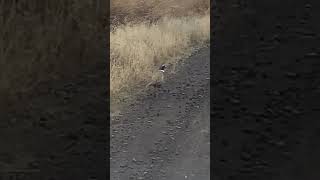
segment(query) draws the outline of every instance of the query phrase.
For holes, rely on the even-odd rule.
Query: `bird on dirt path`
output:
[[[159,72],[154,74],[152,78],[152,81],[145,86],[147,87],[151,85],[153,85],[155,87],[160,87],[162,82],[164,82],[164,74],[167,67],[167,65],[163,64],[159,67]]]
[[[164,79],[164,74],[165,70],[167,67],[168,66],[164,64],[160,66],[159,70],[161,73],[161,80],[163,83]]]
[[[165,70],[167,66],[164,64],[160,66],[159,71],[164,72],[165,72]]]

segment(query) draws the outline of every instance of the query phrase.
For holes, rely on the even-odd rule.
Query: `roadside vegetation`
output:
[[[169,0],[165,1],[149,0],[150,1],[136,0],[129,1],[123,0],[111,0],[111,20],[110,43],[110,56],[111,60],[110,69],[111,96],[112,102],[116,102],[120,100],[124,97],[133,96],[143,88],[147,84],[154,79],[154,75],[157,74],[160,64],[174,64],[179,60],[191,54],[194,49],[208,44],[210,37],[210,23],[209,0]]]

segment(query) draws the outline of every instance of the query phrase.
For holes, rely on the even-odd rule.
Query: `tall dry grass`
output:
[[[129,23],[118,26],[110,33],[110,55],[111,59],[110,70],[110,88],[112,101],[118,100],[120,96],[131,94],[139,84],[147,84],[158,70],[159,64],[170,63],[175,63],[180,58],[193,51],[194,48],[208,43],[210,36],[210,18],[209,13],[202,15],[195,15],[183,17],[164,17],[154,23],[143,22],[137,23]]]
[[[154,22],[166,16],[175,17],[181,17],[197,15],[204,15],[210,6],[210,0],[111,0],[110,5],[111,25],[115,26],[119,24],[125,24],[128,22],[147,22],[145,21]]]
[[[66,78],[77,74],[82,67],[86,67],[102,61],[102,53],[105,53],[105,41],[102,40],[106,33],[102,25],[101,12],[98,12],[98,0],[93,1],[79,0],[43,0],[39,1],[31,0],[0,0],[0,101],[3,102],[4,98],[13,97],[17,97],[17,94],[23,94],[29,92],[42,81],[49,81],[53,79]]]

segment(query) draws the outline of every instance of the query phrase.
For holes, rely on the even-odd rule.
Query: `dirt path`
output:
[[[209,48],[204,48],[184,62],[186,64],[180,65],[177,74],[170,76],[160,88],[151,89],[146,94],[135,102],[124,109],[119,116],[112,117],[113,121],[111,128],[111,180],[151,179],[182,180],[182,179],[201,180],[209,179],[210,151],[209,147],[210,103],[209,88],[210,84],[209,75],[209,71],[210,53]]]
[[[308,180],[319,179],[320,155],[319,131],[320,103],[320,60],[319,38],[320,26],[318,22],[320,18],[320,2],[316,0],[288,1],[266,0],[259,1],[243,0],[239,1],[233,0],[227,3],[223,1],[217,1],[218,7],[229,7],[216,10],[220,16],[218,27],[215,37],[214,59],[213,118],[213,159],[212,163],[214,171],[213,175],[215,180],[265,180],[302,180]]]

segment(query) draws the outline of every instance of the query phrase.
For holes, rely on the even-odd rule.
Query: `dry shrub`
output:
[[[200,46],[208,42],[210,34],[210,18],[209,14],[210,4],[210,0],[111,0],[110,23],[111,21],[110,44],[110,81],[111,101],[116,102],[126,97],[132,98],[139,90],[152,81],[157,72],[159,64],[168,63],[175,64],[177,60],[190,54],[196,46]]]
[[[110,11],[111,17],[111,22],[112,26],[116,26],[119,24],[125,24],[128,22],[147,22],[145,21],[153,22],[158,20],[165,16],[176,17],[191,16],[195,14],[198,15],[202,15],[207,14],[210,6],[210,0],[128,0],[111,0],[111,13]]]
[[[177,18],[169,17],[165,17],[157,22],[151,24],[143,22],[136,24],[129,23],[118,27],[110,33],[110,53],[111,61],[110,68],[111,95],[112,101],[117,99],[127,93],[132,93],[136,86],[140,84],[146,84],[151,80],[153,75],[157,72],[160,64],[169,63],[174,63],[181,57],[191,52],[194,47],[201,46],[209,41],[210,33],[210,18],[209,13],[205,15],[195,15],[187,17],[181,17]]]
[[[97,11],[97,5],[96,1],[77,0],[44,0],[40,1],[32,0],[0,0],[0,98],[13,96],[19,93],[27,93],[42,81],[70,77],[77,74],[81,67],[85,67],[96,64],[101,59],[104,46],[101,40],[105,33],[103,29],[102,22],[97,20],[97,16],[102,16]]]

